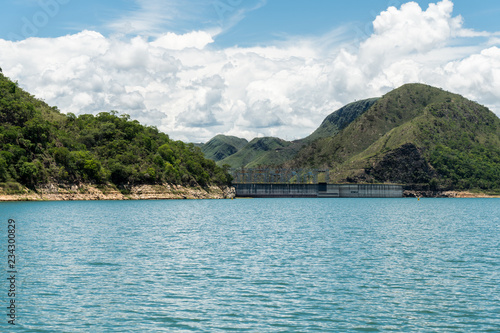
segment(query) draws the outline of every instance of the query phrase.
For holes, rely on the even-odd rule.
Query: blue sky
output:
[[[340,27],[354,27],[351,33],[370,31],[373,19],[390,5],[399,6],[406,1],[394,0],[363,0],[345,1],[319,0],[269,0],[265,1],[253,0],[242,0],[170,1],[159,1],[166,11],[165,20],[158,22],[159,30],[152,32],[146,29],[134,31],[135,34],[152,35],[164,32],[184,33],[194,30],[203,30],[221,26],[225,30],[215,38],[216,45],[223,47],[235,45],[246,46],[267,44],[293,36],[321,35]],[[17,0],[3,3],[0,15],[0,38],[11,40],[19,40],[28,37],[57,37],[76,33],[83,30],[94,30],[106,35],[118,33],[122,30],[109,25],[127,17],[133,18],[134,14],[142,10],[140,1],[128,0]],[[455,11],[463,17],[468,29],[493,31],[498,30],[500,11],[500,2],[496,0],[483,0],[479,1],[455,0]],[[232,15],[241,10],[245,10],[243,16],[235,23],[231,22]],[[434,1],[416,1],[423,9]],[[175,20],[170,19],[168,12],[176,14]]]
[[[4,73],[28,91],[64,112],[79,114],[116,110],[149,125],[154,125],[176,139],[201,143],[220,133],[248,138],[274,136],[291,140],[305,137],[316,129],[325,117],[342,106],[355,100],[380,96],[406,83],[419,82],[443,88],[479,102],[500,116],[500,2],[493,0],[470,1],[456,0],[409,1],[401,0],[356,0],[343,2],[331,0],[109,0],[14,0],[4,2],[0,14],[0,66]]]
[[[251,12],[235,27],[222,36],[218,41],[225,45],[234,44],[247,44],[245,40],[250,40],[250,43],[268,42],[285,36],[304,35],[313,35],[324,34],[333,29],[346,26],[360,29],[364,32],[370,31],[373,19],[390,5],[400,6],[405,1],[377,0],[330,1],[313,0],[306,1],[269,0],[265,6],[256,11]],[[455,0],[455,10],[462,15],[467,23],[467,27],[479,30],[498,30],[500,13],[500,2],[492,0],[477,1]],[[416,1],[423,8],[436,1]],[[357,31],[353,29],[353,34]]]

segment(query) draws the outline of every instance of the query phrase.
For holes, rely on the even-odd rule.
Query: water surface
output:
[[[6,268],[7,218],[16,219],[17,272],[17,332],[372,332],[500,332],[500,199],[304,199],[254,199],[249,200],[120,201],[102,202],[40,202],[0,203],[0,218],[3,234],[0,243]],[[7,281],[2,277],[2,309],[7,307]],[[1,315],[0,331],[11,330],[5,315]]]

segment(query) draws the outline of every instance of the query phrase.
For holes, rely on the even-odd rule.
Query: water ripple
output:
[[[225,331],[274,332],[497,332],[500,325],[500,200],[382,199],[265,199],[267,200],[198,201],[76,202],[0,203],[1,216],[15,217],[18,222],[19,291],[18,332],[221,332]],[[0,321],[0,331],[7,327]]]

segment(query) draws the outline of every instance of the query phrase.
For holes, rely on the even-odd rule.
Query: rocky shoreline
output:
[[[500,197],[500,196],[490,195],[482,193],[474,193],[466,191],[413,191],[405,190],[403,196],[406,197],[415,197],[419,198],[423,197],[430,198],[496,198]]]
[[[0,191],[0,201],[61,201],[84,200],[152,200],[183,199],[232,199],[235,195],[235,189],[232,187],[224,187],[212,186],[207,188],[195,187],[188,187],[177,185],[163,184],[165,185],[144,185],[130,186],[122,189],[121,191],[111,186],[98,186],[89,184],[59,185],[50,184],[37,187],[34,191],[26,188],[23,188],[15,193],[8,193]]]
[[[235,188],[227,186],[222,187],[214,186],[206,188],[166,184],[162,185],[142,185],[128,186],[119,190],[116,187],[108,185],[100,186],[89,184],[59,185],[52,184],[40,186],[33,190],[23,187],[13,192],[6,191],[0,187],[0,201],[72,201],[77,200],[81,201],[104,200],[164,200],[187,199],[231,199],[235,198]],[[475,193],[464,191],[424,191],[404,190],[403,197],[430,198],[499,198],[500,196],[481,193]]]

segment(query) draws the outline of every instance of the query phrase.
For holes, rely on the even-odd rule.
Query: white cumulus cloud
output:
[[[31,93],[66,112],[78,114],[116,110],[149,125],[154,125],[174,138],[194,142],[206,141],[220,132],[248,138],[272,135],[291,140],[308,136],[327,115],[343,105],[358,99],[379,96],[405,83],[422,82],[459,93],[486,105],[499,114],[500,84],[500,52],[497,32],[478,32],[465,28],[462,17],[453,13],[453,1],[443,0],[423,9],[413,1],[398,7],[391,7],[376,17],[373,23],[373,33],[360,43],[347,45],[337,32],[317,37],[295,39],[265,47],[242,48],[236,47],[222,49],[215,46],[212,32],[198,30],[182,34],[169,32],[158,34],[153,38],[144,36],[130,37],[118,36],[106,37],[98,32],[86,31],[57,38],[30,38],[17,42],[0,40],[0,64],[5,74],[18,82]],[[151,4],[143,8],[153,11],[155,7]],[[135,22],[145,22],[139,14]]]

